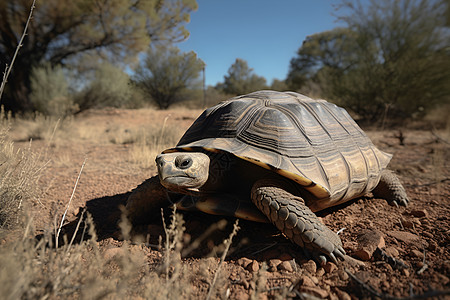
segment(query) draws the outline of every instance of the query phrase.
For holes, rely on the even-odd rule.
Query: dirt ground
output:
[[[339,299],[373,298],[377,296],[410,297],[426,295],[444,298],[450,294],[438,296],[440,291],[450,291],[450,157],[448,131],[403,130],[404,145],[400,144],[399,131],[382,131],[366,130],[378,148],[395,155],[389,167],[397,172],[411,200],[409,207],[393,207],[382,199],[374,199],[369,195],[338,208],[320,213],[321,220],[334,231],[339,231],[347,254],[356,259],[335,264],[329,263],[322,267],[307,258],[300,248],[292,244],[271,225],[243,221],[239,222],[240,230],[234,239],[223,266],[226,274],[223,286],[228,299],[248,299],[260,282],[255,279],[263,268],[267,268],[260,298],[273,298],[279,295],[303,299],[310,295],[318,298]],[[110,133],[126,133],[140,128],[172,126],[178,129],[180,137],[201,111],[191,110],[156,111],[152,110],[92,110],[78,116],[54,140],[33,140],[33,148],[45,150],[50,160],[40,182],[45,194],[35,206],[37,230],[39,234],[62,215],[70,199],[83,162],[86,160],[66,218],[65,232],[70,233],[85,207],[93,216],[98,235],[98,244],[105,250],[121,246],[122,240],[117,224],[121,215],[119,207],[125,203],[130,191],[144,180],[156,174],[155,166],[145,166],[131,159],[133,144],[125,142],[111,142]],[[216,267],[220,259],[214,255],[214,250],[231,232],[234,218],[226,218],[228,225],[216,231],[192,252],[182,257],[183,264],[194,271],[204,262]],[[161,219],[154,219],[146,226],[135,228],[134,232],[149,236],[147,243],[138,247],[152,264],[162,254],[157,245],[160,235],[165,236]],[[199,237],[208,227],[224,218],[185,211],[185,239],[192,241]],[[199,299],[205,298],[208,284],[194,278],[191,283]],[[360,260],[361,251],[379,246],[383,250],[370,254],[366,261]],[[28,144],[17,130],[12,132],[17,146],[24,147]],[[84,132],[77,137],[64,137],[65,133],[78,128],[82,128]],[[370,245],[364,244],[364,236],[370,240]]]

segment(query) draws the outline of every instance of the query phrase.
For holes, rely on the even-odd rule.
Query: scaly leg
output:
[[[379,183],[372,192],[375,195],[373,196],[385,199],[390,203],[398,206],[399,204],[403,206],[407,206],[409,202],[409,199],[404,188],[400,182],[398,178],[392,171],[388,170],[382,170],[381,177]]]
[[[260,180],[255,183],[253,187],[251,196],[254,203],[269,219],[272,223],[292,241],[296,244],[307,249],[315,253],[319,252],[325,254],[332,259],[333,262],[337,263],[336,257],[340,257],[344,259],[345,253],[340,239],[337,234],[332,231],[321,222],[318,218],[306,205],[303,199],[288,192],[284,183],[272,180]]]

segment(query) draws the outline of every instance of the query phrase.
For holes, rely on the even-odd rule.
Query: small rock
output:
[[[300,291],[307,293],[320,298],[322,299],[327,298],[329,294],[328,291],[322,289],[317,287],[303,286],[300,289]]]
[[[339,298],[336,294],[332,293],[331,294],[330,292],[329,297],[328,299],[333,300],[339,300]]]
[[[422,235],[431,239],[435,238],[433,237],[435,236],[431,233],[427,231],[425,231],[421,234],[424,234]]]
[[[254,273],[258,271],[259,269],[259,263],[255,260],[252,261],[247,265],[245,269],[247,269],[249,271]]]
[[[351,257],[352,256],[346,255],[344,259],[350,266],[355,267],[364,267],[366,266],[365,262],[361,261]]]
[[[403,219],[402,218],[401,223],[404,228],[413,228],[414,226],[414,224],[411,220],[407,220]]]
[[[282,263],[278,265],[278,269],[282,271],[293,272],[293,268],[291,262],[292,261],[282,261],[284,262],[280,262]]]
[[[335,264],[332,262],[327,262],[323,267],[326,273],[330,273],[334,272],[337,268],[336,264]]]
[[[335,291],[339,299],[340,300],[351,300],[351,298],[349,294],[344,291],[340,290],[341,289],[336,289]]]
[[[388,255],[392,257],[398,257],[399,255],[399,254],[398,250],[394,247],[390,246],[392,247],[388,247],[383,250],[386,252],[387,256]]]
[[[409,277],[410,275],[410,273],[408,269],[402,269],[402,270],[404,276]]]
[[[421,218],[422,217],[427,217],[428,215],[428,214],[427,210],[423,208],[424,209],[414,210],[413,210],[409,213],[415,217]]]
[[[237,264],[243,267],[244,268],[246,268],[252,261],[251,259],[244,257],[237,259]]]
[[[325,271],[323,267],[320,267],[316,272],[316,276],[321,277],[325,274]]]
[[[338,275],[341,280],[346,281],[349,279],[349,275],[342,269],[339,269],[338,271]]]
[[[422,252],[418,250],[414,249],[410,251],[410,255],[411,257],[415,257],[421,259],[425,258],[424,257],[424,256],[423,252]]]
[[[301,286],[313,286],[311,287],[315,286],[315,284],[313,280],[308,276],[304,275],[303,274],[300,278],[298,285]]]
[[[270,261],[269,259],[268,268],[269,266],[269,271],[273,272],[277,271],[278,265],[281,264],[281,260],[279,259],[271,259]]]
[[[316,261],[310,260],[303,264],[302,263],[302,268],[309,272],[309,273],[314,274],[315,274],[317,269],[317,266],[315,262]]]
[[[385,245],[383,234],[379,231],[375,230],[365,232],[357,237],[358,244],[357,251],[354,252],[354,255],[360,259],[365,261],[370,260],[374,252],[378,248],[383,248]]]
[[[408,244],[416,244],[420,243],[420,237],[416,235],[409,232],[401,231],[389,231],[388,234],[389,235],[393,237],[397,240]]]
[[[318,283],[319,285],[319,279],[318,278],[314,276],[310,276],[310,278],[313,282],[313,283],[317,285]]]

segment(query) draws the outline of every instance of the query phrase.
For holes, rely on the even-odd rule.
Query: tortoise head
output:
[[[162,185],[171,191],[186,194],[191,194],[199,191],[199,190],[206,182],[208,178],[210,158],[206,154],[199,152],[175,152],[173,153],[169,153],[161,154],[156,157],[156,160],[160,181]]]

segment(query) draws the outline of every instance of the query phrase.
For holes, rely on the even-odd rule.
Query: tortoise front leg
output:
[[[169,207],[171,205],[179,201],[183,195],[170,192],[163,186],[161,185],[159,177],[156,175],[146,180],[134,189],[133,190],[127,201],[126,208],[127,215],[130,221],[134,224],[138,224],[149,223],[154,218],[160,218],[161,214],[161,208]]]
[[[305,202],[301,197],[295,196],[287,191],[287,185],[282,182],[271,180],[260,180],[255,183],[252,189],[251,198],[254,203],[269,219],[272,223],[292,241],[296,244],[311,251],[316,255],[318,251],[327,255],[337,264],[336,256],[344,259],[345,251],[343,250],[341,241],[338,235],[325,226],[311,210],[306,206]]]

